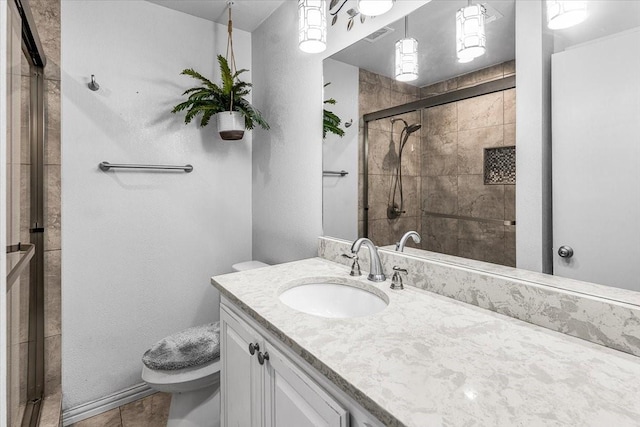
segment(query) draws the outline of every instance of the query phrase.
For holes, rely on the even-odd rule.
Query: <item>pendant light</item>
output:
[[[299,49],[308,53],[318,53],[324,51],[326,48],[327,25],[326,20],[326,0],[298,0],[299,28]]]
[[[548,28],[553,30],[569,28],[582,22],[586,19],[588,15],[587,6],[588,2],[576,0],[567,1],[547,0],[547,16]]]
[[[407,37],[408,27],[408,17],[405,16],[405,37],[402,39],[397,41],[395,45],[395,80],[404,82],[416,80],[418,77],[418,43],[416,39]]]
[[[357,5],[358,10],[361,14],[372,17],[381,15],[389,11],[393,7],[395,0],[358,0]]]
[[[486,49],[485,18],[486,14],[486,10],[484,6],[480,4],[472,5],[469,0],[468,6],[459,9],[456,14],[456,33],[457,55],[458,61],[461,63],[469,62],[485,53]]]

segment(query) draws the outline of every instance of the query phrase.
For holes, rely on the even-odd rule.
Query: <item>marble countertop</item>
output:
[[[355,280],[376,288],[388,295],[389,305],[383,311],[370,316],[346,319],[328,319],[299,312],[279,302],[278,295],[291,284],[308,278],[329,277],[350,280],[348,267],[319,258],[314,258],[295,262],[214,277],[211,282],[223,294],[317,369],[386,425],[399,426],[640,426],[640,358],[537,326],[432,293],[408,287],[401,291],[389,289],[389,280],[377,284],[366,280],[366,274]]]

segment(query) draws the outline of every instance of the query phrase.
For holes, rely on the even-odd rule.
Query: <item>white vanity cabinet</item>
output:
[[[245,321],[228,305],[222,304],[220,325],[221,343],[221,392],[222,398],[221,415],[222,427],[304,427],[308,426],[349,427],[349,414],[345,408],[322,388],[287,356],[274,345],[266,339],[265,334],[259,332]]]

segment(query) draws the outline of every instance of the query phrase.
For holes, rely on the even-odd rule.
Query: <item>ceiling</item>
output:
[[[250,32],[252,32],[286,0],[234,0],[232,12],[233,26],[238,29]],[[226,25],[228,20],[227,7],[227,0],[146,0],[152,3],[225,25]]]
[[[456,57],[456,45],[455,14],[458,9],[467,5],[467,0],[433,0],[409,15],[409,36],[417,39],[419,43],[419,78],[410,84],[421,87],[474,71],[515,58],[515,0],[490,0],[481,2],[487,7],[487,15],[498,17],[494,21],[486,23],[487,51],[484,55],[467,64],[458,63]],[[640,27],[640,1],[620,0],[591,0],[589,4],[589,17],[583,23],[564,30],[549,31],[553,33],[555,52],[560,51],[575,45],[634,28]],[[331,58],[390,78],[394,78],[394,43],[404,36],[404,19],[389,25],[394,31],[372,43],[364,39],[335,54]]]
[[[469,63],[459,64],[456,57],[456,33],[455,16],[458,9],[467,5],[467,0],[433,0],[410,14],[408,20],[408,35],[419,41],[419,79],[409,83],[421,87],[516,58],[515,57],[515,0],[492,0],[485,2],[488,16],[496,16],[496,20],[486,24],[487,49],[486,54]],[[390,25],[395,31],[372,43],[362,40],[335,54],[331,58],[393,79],[394,69],[394,46],[396,41],[404,37],[404,18]]]

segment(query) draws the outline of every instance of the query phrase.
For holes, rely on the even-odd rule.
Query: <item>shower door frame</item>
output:
[[[363,235],[359,237],[368,237],[369,219],[368,174],[368,152],[369,148],[368,133],[369,122],[392,117],[425,109],[468,99],[506,90],[511,89],[516,87],[516,76],[509,76],[467,88],[460,89],[443,94],[430,97],[363,115],[363,148],[362,152],[363,160],[363,210]]]
[[[29,4],[29,0],[14,0],[22,21],[22,47],[23,53],[29,64],[30,79],[29,132],[31,168],[30,185],[31,201],[29,234],[30,232],[30,243],[35,245],[35,253],[30,265],[28,347],[27,376],[27,399],[21,427],[34,427],[38,425],[42,400],[44,396],[45,361],[44,356],[44,200],[44,146],[46,135],[46,128],[44,98],[44,68],[46,64],[46,58]]]

